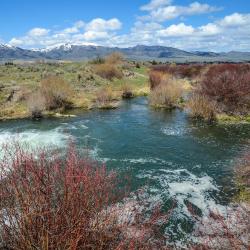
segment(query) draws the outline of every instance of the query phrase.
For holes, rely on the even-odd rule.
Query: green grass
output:
[[[127,67],[126,71],[132,73],[131,77],[126,76],[121,79],[114,79],[111,81],[102,78],[95,74],[94,65],[87,62],[68,62],[46,63],[41,63],[35,62],[31,63],[25,62],[9,65],[0,65],[0,86],[4,86],[0,90],[0,106],[1,110],[0,115],[0,119],[18,118],[19,117],[29,116],[25,102],[16,100],[11,102],[6,102],[6,101],[12,90],[15,90],[15,95],[21,93],[25,89],[28,95],[39,88],[41,80],[48,75],[56,75],[67,81],[72,87],[74,91],[74,94],[71,98],[73,103],[73,107],[78,108],[90,108],[94,107],[95,95],[100,89],[106,86],[110,87],[119,100],[122,95],[122,86],[125,84],[129,84],[135,96],[148,94],[149,90],[148,85],[148,78],[147,74],[148,68],[142,65],[141,68],[136,68],[134,64],[130,62],[126,62]]]

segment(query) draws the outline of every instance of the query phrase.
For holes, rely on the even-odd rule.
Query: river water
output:
[[[147,104],[147,98],[143,97],[123,102],[120,108],[113,110],[99,110],[78,112],[76,117],[57,119],[47,119],[40,121],[24,120],[0,122],[0,145],[16,138],[32,146],[53,147],[65,149],[68,141],[72,141],[86,153],[98,161],[105,162],[108,168],[115,169],[122,174],[128,175],[131,179],[131,189],[135,190],[143,187],[152,202],[161,201],[168,206],[175,200],[176,206],[166,231],[170,238],[175,241],[185,239],[190,231],[191,216],[187,208],[188,204],[192,204],[201,215],[205,215],[212,209],[220,210],[228,204],[235,191],[235,186],[233,180],[233,172],[234,162],[247,145],[250,138],[250,124],[232,125],[211,125],[192,121],[184,111],[177,110],[173,111],[155,110],[150,108]]]

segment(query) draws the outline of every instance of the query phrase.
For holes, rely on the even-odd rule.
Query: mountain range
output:
[[[51,60],[78,60],[76,61],[91,59],[98,57],[102,57],[115,51],[123,53],[127,58],[135,60],[149,60],[185,62],[186,61],[235,61],[250,61],[250,52],[241,52],[233,51],[225,53],[220,53],[201,51],[196,51],[190,52],[171,47],[138,45],[133,47],[123,48],[86,45],[62,44],[51,48],[39,49],[24,49],[4,44],[0,44],[0,61],[21,60],[36,60],[40,59]]]

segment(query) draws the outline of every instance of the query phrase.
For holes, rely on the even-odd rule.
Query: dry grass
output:
[[[194,93],[189,100],[187,104],[187,106],[190,111],[192,117],[206,120],[207,121],[211,121],[215,120],[216,116],[216,104],[215,102],[210,100],[204,95]]]
[[[116,66],[112,64],[106,63],[102,64],[99,64],[95,65],[94,69],[95,73],[105,79],[112,80],[114,78],[121,79],[123,76],[122,71]]]
[[[114,100],[114,96],[113,91],[111,87],[105,87],[101,88],[101,89],[97,91],[96,96],[96,100],[97,106],[101,108],[101,107],[105,108],[106,107],[113,106],[111,105]]]
[[[32,93],[28,99],[27,102],[27,106],[30,113],[33,119],[34,118],[40,118],[42,117],[42,113],[46,108],[46,100],[44,96],[42,95],[40,91],[35,91],[37,92]]]
[[[113,64],[113,65],[121,63],[124,59],[124,58],[123,54],[118,52],[113,52],[115,53],[112,53],[109,55],[105,57],[105,62],[108,64]]]
[[[41,94],[44,96],[45,100],[45,105],[47,110],[51,110],[59,108],[68,108],[70,105],[70,101],[69,97],[71,96],[73,91],[71,87],[66,81],[59,77],[55,76],[51,76],[42,80],[40,88],[41,88]]]
[[[150,105],[157,107],[174,108],[178,106],[180,102],[183,93],[183,89],[182,86],[178,80],[174,79],[166,79],[168,80],[164,80],[157,86],[152,90],[151,91],[149,98]]]

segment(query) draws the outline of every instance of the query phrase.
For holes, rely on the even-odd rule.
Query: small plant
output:
[[[150,105],[157,107],[172,108],[178,107],[180,103],[180,102],[183,92],[182,86],[180,84],[176,79],[170,79],[163,81],[151,91],[149,98]]]
[[[203,119],[210,122],[215,120],[216,118],[216,111],[217,109],[216,104],[215,102],[210,100],[204,95],[198,94],[199,93],[194,93],[189,100],[187,104],[187,106],[190,111],[192,117],[200,119]]]
[[[73,92],[71,86],[65,81],[63,79],[56,76],[51,76],[46,78],[41,81],[41,92],[45,99],[45,105],[47,110],[51,110],[59,108],[64,108],[62,109],[68,108],[71,106],[71,102],[70,102],[69,98]]]

